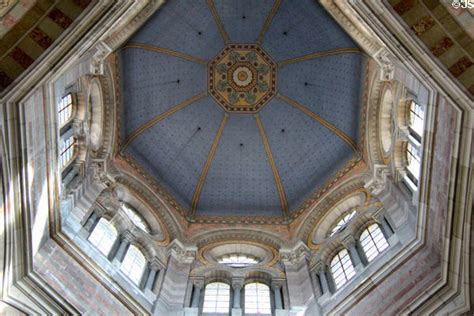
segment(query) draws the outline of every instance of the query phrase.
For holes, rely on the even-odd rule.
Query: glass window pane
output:
[[[150,232],[150,229],[148,225],[142,217],[137,214],[135,210],[134,210],[128,205],[124,203],[122,207],[123,211],[127,214],[128,218],[132,221],[134,225],[146,232]]]
[[[385,237],[377,224],[371,224],[361,235],[361,245],[367,258],[369,262],[373,260],[380,253],[387,248],[388,248],[388,244]]]
[[[355,271],[352,262],[348,253],[346,249],[342,249],[339,253],[335,255],[331,262],[331,271],[337,290],[350,279],[355,275]]]
[[[271,315],[270,294],[269,288],[267,285],[260,283],[250,283],[245,286],[245,313],[259,313],[263,315]]]
[[[117,237],[117,232],[115,228],[108,221],[103,218],[101,218],[90,235],[88,239],[95,247],[105,255],[109,253]]]
[[[139,249],[135,245],[130,245],[120,267],[121,271],[126,275],[138,286],[146,266],[146,261],[145,257]]]
[[[347,224],[354,216],[356,213],[356,211],[353,211],[346,213],[337,223],[333,228],[331,231],[330,236],[332,236],[343,229]]]
[[[230,285],[220,282],[215,282],[207,285],[205,289],[203,309],[203,313],[221,313],[228,314],[230,306]]]

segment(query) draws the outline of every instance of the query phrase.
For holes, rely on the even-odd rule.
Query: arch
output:
[[[202,310],[203,313],[223,313],[228,314],[230,310],[230,295],[231,293],[229,284],[222,282],[213,282],[207,284],[205,288],[204,294],[204,298]]]
[[[91,81],[88,94],[88,102],[90,115],[89,124],[90,125],[89,134],[90,145],[92,150],[96,151],[100,148],[102,144],[103,130],[103,118],[104,114],[102,89],[100,81],[96,78]]]
[[[245,297],[244,298],[244,306],[245,314],[271,315],[272,312],[271,307],[271,300],[270,287],[266,284],[259,282],[254,282],[248,283],[244,286]]]
[[[340,289],[340,288],[356,275],[355,270],[348,251],[346,248],[343,248],[333,256],[329,265],[336,290]]]
[[[388,85],[386,85],[382,95],[380,104],[379,109],[379,136],[381,147],[383,153],[382,157],[387,157],[391,148],[392,144],[393,130],[394,126],[393,121],[393,112],[394,96],[391,87]]]
[[[114,243],[118,236],[117,230],[108,220],[104,218],[100,218],[93,230],[88,238],[89,242],[90,242],[103,254],[107,256],[112,248]]]
[[[366,259],[370,262],[386,249],[389,247],[388,243],[380,228],[378,224],[374,223],[366,227],[362,232],[359,237],[359,242],[364,252]]]
[[[145,271],[146,265],[146,258],[142,251],[138,247],[131,243],[128,248],[126,253],[122,261],[120,268],[121,272],[127,276],[135,285],[139,285]]]

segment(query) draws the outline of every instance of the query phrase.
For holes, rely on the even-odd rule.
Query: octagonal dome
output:
[[[122,48],[119,53],[122,108],[120,152],[131,160],[168,194],[191,219],[209,216],[249,216],[290,218],[300,206],[333,180],[344,169],[359,157],[358,139],[365,57],[355,43],[315,0],[292,1],[230,0],[200,1],[172,0],[163,5]]]

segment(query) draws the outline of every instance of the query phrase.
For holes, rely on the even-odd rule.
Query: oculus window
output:
[[[330,236],[332,236],[345,228],[348,222],[353,218],[356,213],[356,211],[352,211],[347,213],[346,213],[333,228],[331,231]]]
[[[218,259],[219,264],[224,264],[234,268],[241,268],[250,266],[258,264],[259,262],[256,258],[248,255],[242,254],[228,254],[230,255],[225,255]]]

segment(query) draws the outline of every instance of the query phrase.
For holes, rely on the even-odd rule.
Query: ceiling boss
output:
[[[229,112],[254,113],[259,111],[275,94],[276,90],[276,65],[266,53],[258,46],[254,44],[230,44],[209,64],[209,92],[224,109]]]

